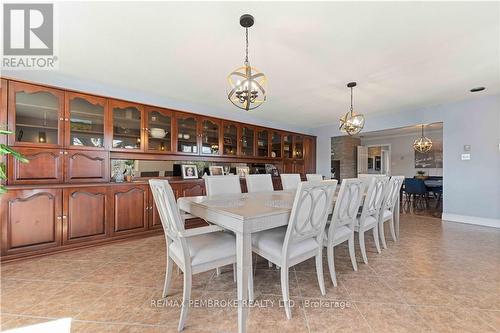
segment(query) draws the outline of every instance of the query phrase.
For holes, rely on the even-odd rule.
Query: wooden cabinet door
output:
[[[222,123],[223,132],[222,139],[222,154],[226,156],[235,156],[238,154],[238,150],[240,145],[239,136],[239,126],[235,123],[224,121]]]
[[[101,187],[64,188],[63,192],[63,244],[106,238],[108,234],[108,221],[107,200],[108,202],[107,187]]]
[[[256,130],[256,156],[261,157],[266,157],[266,158],[270,156],[269,148],[270,146],[270,130],[261,128]]]
[[[63,151],[59,149],[29,148],[22,148],[17,148],[16,150],[25,156],[29,161],[29,163],[22,163],[10,156],[8,158],[8,184],[25,184],[48,183],[63,183]]]
[[[293,154],[294,158],[299,159],[303,159],[304,155],[304,137],[300,135],[295,135],[293,139]]]
[[[293,150],[293,135],[288,133],[284,133],[283,136],[283,157],[287,159],[291,159],[294,157]]]
[[[161,221],[154,198],[151,192],[151,190],[149,190],[149,196],[148,217],[148,225],[149,229],[158,229],[162,228],[162,224]]]
[[[68,150],[64,152],[65,160],[65,181],[70,183],[87,182],[108,182],[110,177],[109,173],[109,153],[105,151],[84,151]]]
[[[109,149],[110,145],[109,139],[109,135],[105,136],[106,132],[109,128],[109,119],[107,99],[100,97],[70,92],[66,92],[65,95],[65,146],[73,148],[82,149],[100,150]]]
[[[111,187],[112,197],[110,197],[112,204],[112,209],[113,213],[111,230],[112,234],[116,235],[147,230],[148,223],[148,185],[128,185],[120,186],[116,185]]]
[[[42,250],[47,248],[56,247],[61,244],[62,202],[62,189],[34,189],[32,190],[12,190],[0,196],[0,213],[2,229],[2,255],[8,255],[32,251]]]
[[[173,113],[172,111],[160,108],[145,106],[145,119],[146,123],[145,128],[144,143],[146,151],[152,153],[168,153],[173,151],[172,133]]]
[[[174,116],[175,120],[174,125],[174,132],[173,130],[174,137],[173,139],[175,148],[175,152],[183,154],[198,155],[199,153],[198,146],[199,148],[198,139],[199,135],[198,130],[198,126],[199,120],[197,116],[190,114],[178,112],[175,112]]]
[[[304,152],[305,174],[309,173],[311,174],[316,173],[316,138],[312,137],[305,137],[304,140]]]
[[[255,128],[250,126],[242,125],[239,132],[240,148],[239,155],[244,156],[253,156],[256,154],[255,151],[255,141],[256,133]]]
[[[0,82],[0,129],[4,129],[3,130],[7,129],[7,105],[8,97],[7,99],[8,85],[8,81],[4,79],[1,79]],[[0,144],[6,144],[7,142],[7,137],[4,135],[0,135]]]
[[[9,87],[8,116],[9,130],[13,131],[8,140],[10,146],[14,146],[59,147],[63,146],[64,136],[64,92],[60,90],[34,85],[10,81]]]
[[[282,135],[279,131],[271,131],[271,138],[270,142],[271,150],[271,155],[269,155],[273,158],[282,158],[283,149],[282,140],[283,140]]]
[[[111,127],[109,131],[111,138],[111,148],[115,151],[144,151],[144,131],[145,127],[144,116],[144,106],[134,103],[116,100],[108,100],[109,106],[111,122]]]
[[[305,168],[304,161],[298,160],[296,161],[294,161],[294,172],[292,173],[297,173],[303,175],[305,174]]]
[[[199,150],[201,155],[217,156],[220,155],[220,147],[222,147],[221,132],[221,121],[217,119],[213,118],[204,117],[200,117],[199,122]]]
[[[194,183],[188,182],[182,184],[182,189],[180,195],[182,197],[202,196],[206,195],[205,187],[203,182],[199,181]]]

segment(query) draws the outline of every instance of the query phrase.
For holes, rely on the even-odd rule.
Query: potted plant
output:
[[[135,161],[133,160],[127,160],[125,161],[126,171],[125,179],[127,182],[131,182],[132,181],[133,171],[132,171]]]
[[[424,180],[425,179],[427,178],[426,173],[426,172],[422,170],[419,170],[415,173],[417,173],[415,177],[415,178]]]
[[[10,147],[4,144],[0,144],[0,182],[1,182],[7,179],[6,166],[4,160],[4,156],[11,155],[16,159],[23,163],[28,163],[29,161],[21,154],[17,152]],[[5,125],[0,128],[0,135],[5,135],[12,134],[12,132],[4,129]],[[0,184],[0,194],[7,192],[6,187],[1,183]]]

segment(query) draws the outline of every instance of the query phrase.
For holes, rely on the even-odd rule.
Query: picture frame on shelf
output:
[[[222,166],[210,166],[209,169],[210,175],[213,176],[223,176],[224,174],[224,170]]]
[[[236,174],[241,177],[243,178],[250,173],[248,172],[250,171],[248,166],[237,166],[236,169]]]
[[[229,137],[224,137],[224,139],[223,143],[226,145],[232,145],[232,139]]]
[[[196,165],[192,164],[189,164],[185,165],[181,165],[181,170],[182,178],[185,179],[197,179],[198,177],[198,170]]]

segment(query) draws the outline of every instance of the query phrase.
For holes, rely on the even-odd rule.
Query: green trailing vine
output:
[[[23,163],[28,163],[29,161],[24,156],[5,144],[0,144],[0,180],[3,181],[7,179],[6,169],[6,165],[4,161],[3,156],[11,154],[14,158]],[[0,127],[0,135],[8,135],[13,133]],[[8,191],[4,185],[0,184],[0,195]]]

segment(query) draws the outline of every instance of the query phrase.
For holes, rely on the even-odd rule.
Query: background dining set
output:
[[[429,176],[424,179],[416,178],[405,178],[401,191],[405,196],[404,204],[408,207],[412,204],[418,208],[428,208],[429,204],[429,199],[432,195],[436,200],[435,209],[439,208],[442,202],[443,184],[443,177],[439,176]]]
[[[179,331],[183,330],[186,322],[191,294],[192,275],[215,269],[219,275],[220,267],[232,264],[234,277],[238,285],[238,332],[246,332],[247,308],[242,301],[253,301],[253,279],[252,260],[246,260],[255,253],[280,269],[282,297],[287,320],[292,317],[290,303],[288,270],[292,267],[311,258],[315,259],[318,284],[322,295],[326,294],[323,270],[323,248],[326,248],[329,275],[335,288],[337,284],[333,248],[347,241],[353,271],[358,270],[355,252],[355,242],[356,234],[364,263],[368,263],[364,233],[371,231],[377,253],[387,246],[383,227],[388,223],[392,239],[396,242],[399,231],[399,194],[404,180],[403,176],[375,176],[360,178],[344,179],[338,187],[337,180],[324,180],[321,175],[307,174],[307,181],[302,182],[299,174],[281,174],[283,191],[274,191],[271,174],[246,175],[247,193],[241,193],[240,176],[205,176],[207,196],[201,197],[181,198],[177,203],[174,194],[167,180],[153,179],[149,181],[164,230],[167,247],[167,261],[163,297],[168,297],[174,262],[183,273],[183,303],[178,327]],[[194,216],[205,218],[210,225],[194,229],[184,230],[184,220]]]

